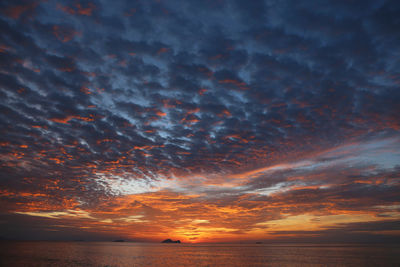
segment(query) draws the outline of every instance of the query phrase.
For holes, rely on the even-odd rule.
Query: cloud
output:
[[[394,217],[376,206],[392,206],[398,204],[399,103],[398,28],[397,14],[400,6],[392,1],[355,1],[348,3],[325,1],[318,4],[264,1],[241,2],[211,1],[169,2],[121,1],[111,6],[105,1],[2,1],[0,5],[0,123],[1,165],[0,178],[2,210],[6,213],[59,212],[82,210],[106,224],[137,215],[121,214],[115,208],[115,216],[96,216],[96,207],[102,203],[140,205],[141,219],[149,223],[161,219],[160,231],[173,228],[172,217],[163,210],[172,208],[153,199],[169,199],[170,195],[185,198],[176,202],[178,216],[182,220],[180,233],[193,231],[192,240],[209,240],[220,232],[224,238],[260,234],[253,227],[261,221],[282,219],[284,215],[364,213]],[[137,200],[130,202],[135,195],[155,201]],[[216,220],[210,220],[202,214],[212,214]],[[200,196],[186,199],[189,194]],[[210,223],[195,223],[206,220]]]

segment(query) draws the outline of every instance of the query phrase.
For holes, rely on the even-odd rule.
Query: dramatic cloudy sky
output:
[[[249,241],[262,240],[287,241],[391,241],[400,237],[400,5],[396,0],[309,1],[243,0],[142,0],[110,1],[106,0],[36,1],[3,0],[0,5],[0,236],[4,238],[109,240],[113,238],[156,241],[171,237],[190,242]]]

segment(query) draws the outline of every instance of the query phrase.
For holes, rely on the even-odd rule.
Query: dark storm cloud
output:
[[[318,3],[283,1],[261,1],[192,1],[183,3],[179,1],[120,1],[111,6],[105,1],[2,1],[0,8],[0,36],[1,131],[1,189],[11,211],[31,200],[9,200],[14,193],[44,194],[43,199],[50,197],[55,204],[50,209],[88,204],[116,193],[99,176],[120,176],[126,179],[145,179],[150,183],[164,177],[217,174],[222,173],[229,175],[309,156],[344,143],[398,135],[400,128],[399,112],[400,90],[399,54],[400,40],[398,13],[400,6],[396,1],[325,1]],[[363,187],[339,186],[317,192],[319,197],[363,199]],[[247,184],[246,190],[257,190],[288,182],[289,177],[302,174],[290,172],[273,177],[261,176]],[[370,193],[385,204],[398,201],[394,185],[387,188],[373,187]],[[299,190],[286,192],[288,200],[311,193]],[[336,172],[331,170],[329,177],[316,177],[316,184],[335,178]]]

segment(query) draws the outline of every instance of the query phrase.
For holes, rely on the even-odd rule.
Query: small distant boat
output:
[[[176,240],[176,241],[169,239],[165,239],[167,240],[164,240],[160,243],[181,243],[181,241],[180,240]]]
[[[119,240],[115,240],[112,242],[125,242],[125,240],[120,239]]]

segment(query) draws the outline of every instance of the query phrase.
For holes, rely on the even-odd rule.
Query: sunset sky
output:
[[[0,7],[0,239],[69,240],[103,240],[160,241],[167,238],[190,242],[393,242],[400,237],[400,2],[380,0],[326,0],[322,1],[228,0],[104,0],[38,1],[2,0]]]

